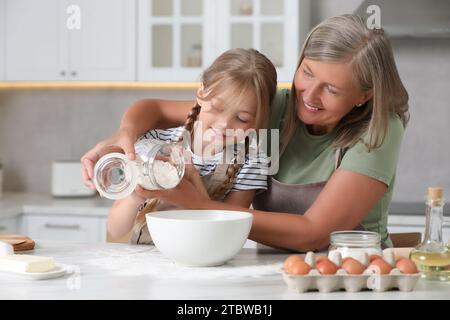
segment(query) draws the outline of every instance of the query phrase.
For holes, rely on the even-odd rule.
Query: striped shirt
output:
[[[240,168],[235,174],[232,188],[227,193],[231,191],[262,190],[267,190],[268,159],[264,152],[259,151],[250,144],[249,152]],[[198,172],[200,176],[205,176],[214,173],[218,164],[222,162],[225,157],[223,151],[207,158],[204,158],[193,153],[192,154],[192,163]],[[144,134],[141,138],[154,139],[170,142],[176,142],[182,134],[184,130],[183,126],[180,127],[167,129],[157,129],[151,130]],[[233,163],[234,158],[241,159],[239,155],[244,149],[234,145],[233,154],[229,163]]]

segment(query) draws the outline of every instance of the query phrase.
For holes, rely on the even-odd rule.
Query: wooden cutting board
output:
[[[34,249],[35,245],[35,241],[30,238],[26,236],[10,234],[11,235],[0,235],[0,241],[3,241],[8,243],[12,245],[14,249],[14,251],[21,251],[30,250]]]

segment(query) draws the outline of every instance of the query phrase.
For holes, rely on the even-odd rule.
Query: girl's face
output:
[[[312,60],[304,58],[295,74],[294,83],[296,90],[298,105],[298,109],[297,114],[300,120],[307,125],[311,133],[319,135],[331,132],[345,115],[349,113],[357,104],[364,103],[372,97],[372,92],[362,92],[356,82],[354,76],[354,72],[349,63],[337,63]]]
[[[201,134],[203,146],[213,144],[219,147],[223,147],[243,141],[245,137],[245,131],[255,128],[256,120],[257,103],[255,94],[250,92],[246,95],[239,102],[234,104],[228,103],[226,97],[232,96],[226,92],[207,100],[197,99],[197,101],[202,108],[198,117],[200,130],[196,130],[196,138]],[[198,94],[199,98],[203,95],[200,87]]]

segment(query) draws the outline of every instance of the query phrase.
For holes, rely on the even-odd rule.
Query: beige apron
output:
[[[205,176],[201,177],[203,183],[209,195],[211,195],[228,179],[227,174],[228,164],[218,164],[214,172]],[[129,242],[133,244],[153,244],[150,234],[147,227],[146,218],[141,221],[137,221],[133,229],[131,237]],[[158,211],[174,210],[179,208],[174,205],[167,203],[157,199],[151,199],[146,203],[145,208],[147,210],[151,210],[151,212]],[[213,199],[216,200],[222,200],[220,199]]]
[[[275,178],[271,177],[268,181],[268,189],[255,197],[252,204],[254,209],[273,212],[282,212],[296,214],[303,214],[314,202],[328,181],[301,185],[299,184],[288,184],[277,181]],[[275,253],[273,252],[285,253],[291,251],[274,248],[258,243],[257,248],[259,252],[266,252]],[[343,154],[342,149],[338,148],[335,154],[335,162],[334,171],[338,168],[342,160]],[[363,226],[359,225],[354,230],[364,230]]]

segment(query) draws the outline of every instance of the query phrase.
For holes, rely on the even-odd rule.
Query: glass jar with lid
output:
[[[138,184],[147,190],[168,189],[176,187],[184,176],[185,169],[184,148],[181,143],[171,143],[153,139],[142,139],[135,144],[136,160],[131,160],[124,154],[115,152],[106,154],[98,160],[94,168],[93,182],[97,190],[101,196],[113,200],[122,199],[130,195],[135,189]]]
[[[381,237],[379,233],[367,231],[337,231],[330,234],[330,242],[329,251],[336,250],[341,253],[342,258],[349,257],[353,258],[358,259],[366,252],[369,256],[374,254],[382,256]]]

